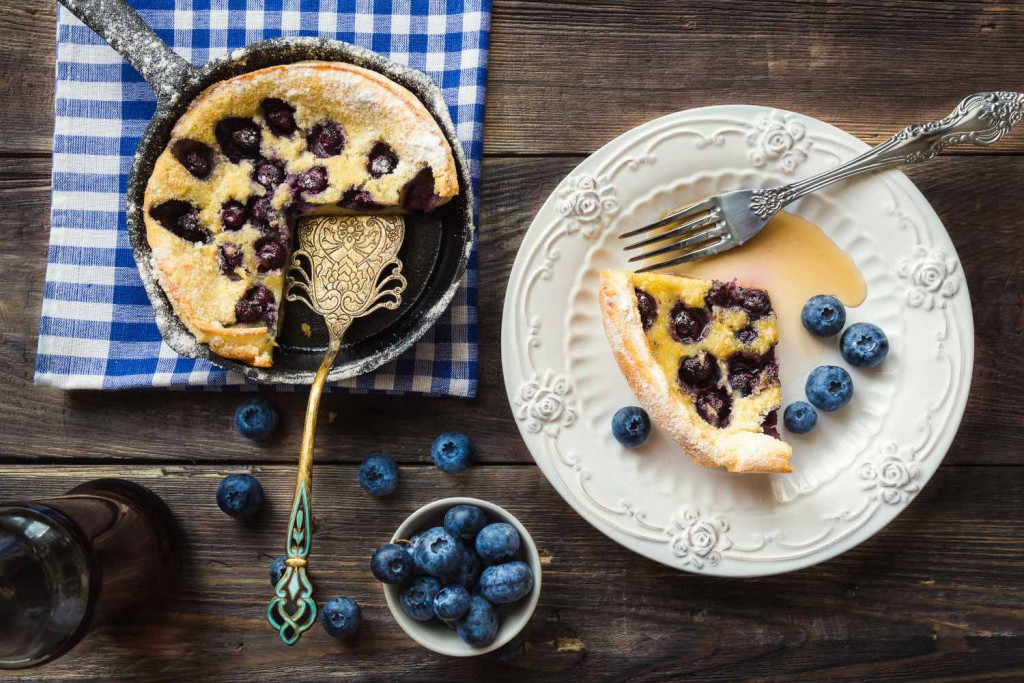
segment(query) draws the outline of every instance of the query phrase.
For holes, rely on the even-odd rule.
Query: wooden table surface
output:
[[[98,475],[127,477],[151,487],[169,503],[187,532],[184,574],[179,592],[130,621],[97,629],[68,656],[25,675],[25,680],[270,679],[285,681],[326,679],[655,680],[1021,680],[1024,676],[1024,378],[1024,232],[1024,132],[1018,131],[990,150],[951,154],[909,172],[948,228],[961,257],[975,312],[976,362],[968,407],[957,438],[933,481],[892,525],[844,556],[794,574],[753,580],[718,580],[674,571],[618,547],[571,511],[540,474],[521,441],[503,389],[499,351],[501,307],[507,277],[524,231],[549,192],[581,158],[615,136],[653,117],[696,106],[741,102],[789,108],[829,121],[873,144],[905,124],[940,117],[968,93],[989,89],[1024,90],[1024,5],[974,2],[680,2],[548,0],[494,2],[480,225],[480,391],[477,400],[326,396],[316,467],[319,528],[312,560],[319,595],[346,594],[361,603],[366,624],[353,643],[332,642],[317,625],[293,649],[282,646],[264,621],[268,562],[278,553],[306,396],[275,394],[284,426],[269,445],[254,446],[232,432],[237,395],[154,392],[64,392],[35,387],[32,378],[47,249],[54,65],[54,0],[0,0],[0,284],[0,499],[51,496]],[[506,506],[532,531],[544,555],[544,585],[537,613],[521,637],[496,654],[469,660],[446,659],[420,648],[395,626],[367,566],[371,553],[410,511],[433,498],[471,494]],[[252,470],[268,492],[270,511],[254,526],[239,525],[217,511],[213,493],[221,475]],[[429,462],[429,445],[438,431],[465,430],[478,444],[481,464],[461,476],[443,476]],[[355,467],[369,450],[391,453],[403,465],[400,492],[385,501],[370,500],[355,484]]]

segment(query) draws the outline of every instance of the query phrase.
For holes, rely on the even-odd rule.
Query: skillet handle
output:
[[[161,104],[173,103],[183,88],[198,81],[198,70],[168,47],[150,28],[133,8],[128,5],[126,0],[59,0],[67,9],[101,37],[141,74],[153,89]]]

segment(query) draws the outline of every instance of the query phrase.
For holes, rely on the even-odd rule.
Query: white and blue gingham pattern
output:
[[[128,243],[124,205],[128,174],[135,147],[155,108],[155,96],[142,78],[96,35],[61,6],[58,15],[55,131],[53,153],[51,232],[35,377],[38,384],[70,389],[114,389],[147,387],[248,388],[256,386],[208,362],[179,357],[162,341]],[[354,43],[426,72],[441,86],[460,139],[471,162],[473,183],[478,190],[481,161],[490,0],[138,0],[129,1],[164,41],[197,66],[238,46],[280,36],[321,36]],[[478,259],[472,254],[465,279],[449,309],[415,346],[375,372],[340,383],[337,390],[475,396],[478,370],[476,296]]]

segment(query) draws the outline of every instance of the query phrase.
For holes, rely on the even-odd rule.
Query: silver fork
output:
[[[950,115],[935,122],[910,125],[886,141],[857,157],[817,175],[776,188],[738,190],[717,195],[696,203],[652,224],[620,235],[620,239],[628,239],[664,228],[672,228],[626,246],[627,251],[653,247],[628,259],[631,263],[678,252],[683,254],[643,266],[636,272],[648,272],[711,256],[741,245],[756,235],[780,209],[807,194],[857,174],[930,160],[946,148],[959,144],[987,145],[996,142],[1024,117],[1024,92],[999,91],[978,93],[965,98]]]

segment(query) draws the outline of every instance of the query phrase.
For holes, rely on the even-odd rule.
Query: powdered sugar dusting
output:
[[[136,64],[136,56],[126,57],[152,83],[162,101],[136,152],[128,187],[127,214],[130,241],[144,286],[153,305],[156,321],[168,346],[186,357],[204,357],[259,382],[309,384],[315,371],[300,359],[308,354],[299,353],[298,362],[278,357],[278,368],[261,369],[213,356],[206,345],[198,342],[177,317],[155,277],[142,214],[142,200],[150,171],[167,143],[171,127],[184,109],[205,87],[240,74],[270,66],[310,60],[347,62],[373,71],[405,87],[424,104],[445,135],[455,161],[460,186],[455,219],[461,226],[453,240],[463,250],[456,266],[445,270],[443,281],[434,284],[406,315],[412,322],[406,332],[386,345],[371,345],[366,355],[334,367],[329,376],[333,382],[374,370],[412,346],[448,307],[461,282],[473,243],[472,190],[469,166],[439,87],[425,74],[395,63],[365,49],[337,41],[314,38],[274,39],[236,50],[197,71],[172,51],[168,50],[133,12],[142,32],[150,33],[152,40],[126,41],[112,39],[106,31],[99,31],[117,50],[137,49],[148,54]],[[128,31],[129,19],[116,30]],[[422,143],[418,136],[412,144]]]

